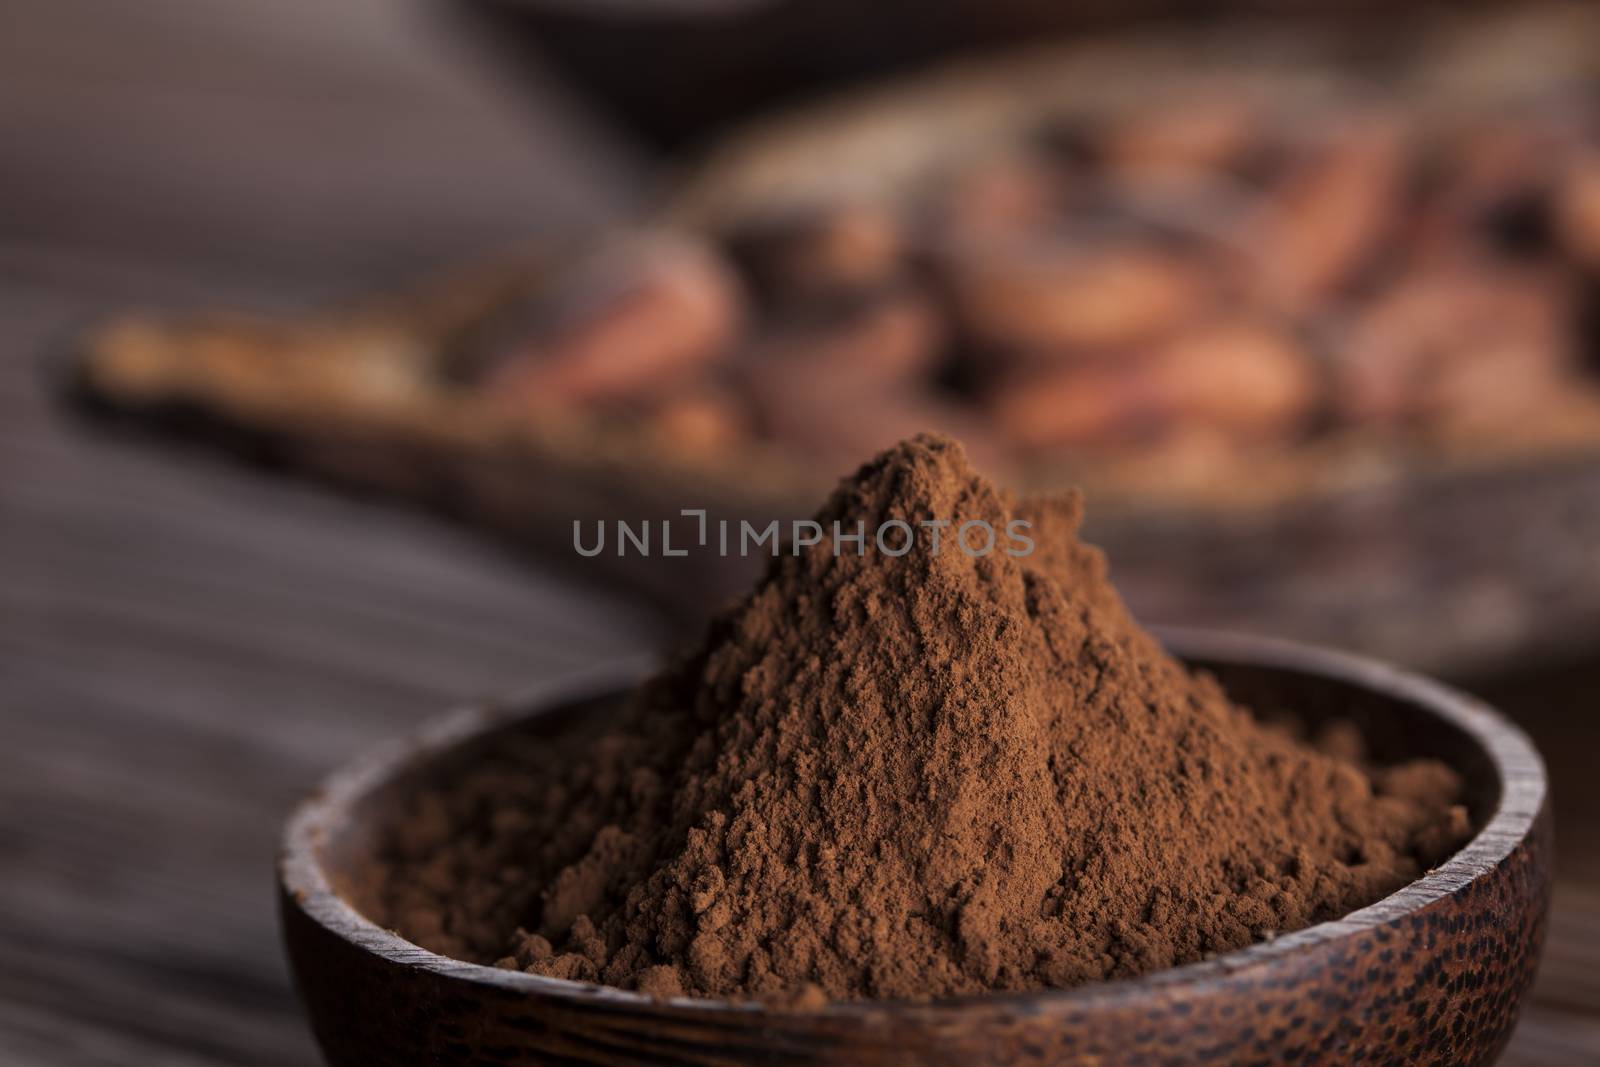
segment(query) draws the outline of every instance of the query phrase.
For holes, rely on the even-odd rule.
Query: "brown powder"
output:
[[[978,558],[957,549],[948,532],[937,554],[926,537],[901,558],[828,541],[775,561],[759,587],[712,626],[700,649],[646,685],[621,719],[558,753],[506,754],[451,792],[424,795],[392,845],[377,910],[413,940],[444,953],[658,994],[795,998],[915,997],[1055,987],[1140,974],[1225,951],[1358,908],[1405,884],[1462,842],[1468,830],[1454,773],[1422,761],[1371,773],[1256,722],[1207,677],[1190,674],[1135,625],[1109,583],[1101,553],[1076,541],[1077,497],[1015,501],[973,473],[955,442],[924,435],[889,450],[842,484],[816,517],[824,528],[874,529],[887,520],[982,520],[1001,533],[998,549]],[[1009,556],[1004,531],[1014,518],[1031,522],[1032,555]],[[1346,731],[1336,747],[1356,750]]]

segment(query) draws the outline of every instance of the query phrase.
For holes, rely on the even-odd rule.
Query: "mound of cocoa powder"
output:
[[[877,529],[886,520],[1030,524],[1031,554],[967,554],[946,538],[936,553],[926,537],[901,557],[831,539],[775,560],[757,589],[713,624],[699,648],[645,685],[622,716],[559,745],[505,750],[452,788],[418,795],[369,880],[365,906],[416,942],[449,955],[663,995],[762,996],[804,1003],[822,998],[911,997],[1069,986],[1169,968],[1348,912],[1406,884],[1463,842],[1469,830],[1455,773],[1426,760],[1372,771],[1258,723],[1206,676],[1190,674],[1134,623],[1109,583],[1102,554],[1076,540],[1077,497],[1016,501],[974,473],[954,441],[923,435],[887,451],[841,484],[816,517],[825,530]]]

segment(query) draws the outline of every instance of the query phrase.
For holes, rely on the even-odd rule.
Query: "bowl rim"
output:
[[[1151,627],[1164,646],[1179,658],[1288,671],[1351,684],[1416,706],[1460,729],[1485,753],[1501,787],[1499,801],[1478,832],[1457,852],[1415,881],[1354,912],[1214,957],[1141,976],[1063,989],[963,995],[922,1001],[896,1000],[835,1001],[807,1013],[835,1019],[901,1017],[1008,1010],[1081,1009],[1147,997],[1154,993],[1227,977],[1319,944],[1336,941],[1386,924],[1452,895],[1499,865],[1526,839],[1546,803],[1548,789],[1544,762],[1523,731],[1481,701],[1446,684],[1369,657],[1278,638],[1180,627]],[[507,992],[625,1010],[662,1010],[697,1014],[755,1016],[794,1013],[762,1001],[679,996],[664,999],[604,985],[542,976],[454,959],[427,950],[366,918],[334,890],[319,854],[329,828],[341,822],[353,803],[400,772],[474,737],[564,706],[619,694],[618,683],[635,684],[656,661],[652,656],[611,661],[528,688],[512,698],[458,709],[373,748],[333,772],[292,811],[281,841],[277,867],[280,895],[327,932],[392,965]]]

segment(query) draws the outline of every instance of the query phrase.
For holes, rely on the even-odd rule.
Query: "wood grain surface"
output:
[[[8,0],[0,9],[0,779],[0,1062],[8,1064],[314,1064],[317,1058],[286,978],[272,911],[272,852],[292,799],[350,753],[458,703],[660,644],[655,618],[551,564],[532,568],[455,529],[85,427],[52,405],[41,365],[66,332],[115,308],[138,305],[292,307],[398,281],[476,251],[586,225],[627,212],[643,188],[640,163],[555,86],[536,98],[512,97],[421,9],[399,1],[242,0]],[[1560,882],[1544,976],[1506,1062],[1551,1065],[1600,1061],[1600,777],[1587,765],[1600,739],[1600,669],[1572,665],[1488,686],[1532,728],[1554,769]]]

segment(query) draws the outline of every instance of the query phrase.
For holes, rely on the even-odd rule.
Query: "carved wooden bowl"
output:
[[[1175,631],[1164,635],[1177,655],[1216,673],[1233,696],[1263,712],[1288,708],[1311,721],[1334,715],[1355,720],[1380,758],[1416,755],[1443,759],[1464,775],[1477,834],[1460,852],[1416,882],[1355,913],[1214,959],[1135,979],[1066,990],[914,1002],[853,1002],[804,1013],[705,999],[653,1000],[635,993],[455,961],[423,950],[366,919],[333,889],[374,844],[399,794],[456,772],[507,734],[551,735],[579,717],[605,713],[640,675],[638,669],[616,670],[503,706],[465,711],[336,773],[289,821],[280,862],[281,914],[289,959],[319,1043],[334,1065],[497,1064],[1045,1064],[1344,1064],[1352,1062],[1461,1065],[1489,1062],[1504,1048],[1535,972],[1544,934],[1550,887],[1551,834],[1544,767],[1525,736],[1487,707],[1438,683],[1366,659],[1272,640]]]

